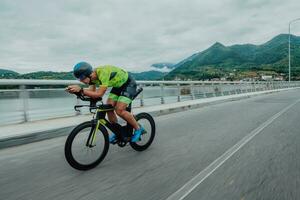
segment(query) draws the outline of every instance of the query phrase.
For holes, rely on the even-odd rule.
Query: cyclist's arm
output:
[[[96,85],[90,85],[89,88],[85,89],[86,90],[92,91],[96,91]]]
[[[98,90],[90,91],[92,90],[83,90],[83,94],[92,98],[97,98],[101,97],[106,93],[104,92],[108,89],[107,88],[106,86],[100,86]]]

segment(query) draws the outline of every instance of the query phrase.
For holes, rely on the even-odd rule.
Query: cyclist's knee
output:
[[[109,98],[107,100],[107,104],[109,104],[113,106],[117,106],[116,105],[117,102]]]
[[[117,107],[115,110],[118,116],[123,116],[127,111],[125,109]]]

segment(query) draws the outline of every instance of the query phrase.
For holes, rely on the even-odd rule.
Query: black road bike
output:
[[[108,132],[106,127],[116,135],[116,139],[114,143],[121,147],[125,147],[128,143],[135,151],[144,151],[150,146],[154,139],[155,135],[155,123],[153,118],[150,114],[143,112],[134,116],[138,123],[143,126],[144,130],[139,141],[135,142],[131,142],[131,138],[133,134],[133,127],[127,123],[123,125],[110,123],[105,117],[107,112],[115,109],[111,104],[103,104],[102,98],[95,99],[81,95],[80,93],[75,93],[80,100],[85,101],[89,101],[90,105],[75,105],[74,108],[77,112],[82,107],[88,107],[90,112],[93,113],[93,119],[82,123],[75,127],[67,138],[65,145],[65,156],[68,163],[74,168],[78,170],[88,170],[93,168],[100,164],[107,154],[110,145]],[[135,99],[143,89],[139,87],[134,97]],[[131,113],[132,106],[131,104],[125,109]]]

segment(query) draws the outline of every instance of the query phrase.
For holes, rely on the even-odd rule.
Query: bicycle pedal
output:
[[[118,146],[123,147],[125,147],[127,143],[128,142],[120,141],[122,142],[118,142]]]

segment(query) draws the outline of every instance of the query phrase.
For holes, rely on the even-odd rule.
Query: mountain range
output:
[[[183,79],[189,78],[202,80],[206,78],[225,76],[234,70],[235,71],[245,72],[254,71],[264,73],[274,73],[283,74],[288,72],[288,34],[280,34],[269,41],[261,45],[256,45],[250,44],[227,46],[217,42],[207,49],[201,52],[196,53],[189,57],[174,65],[175,69],[166,75],[164,79],[174,79],[175,77]],[[291,64],[293,67],[292,74],[295,78],[300,76],[300,37],[291,35]]]

